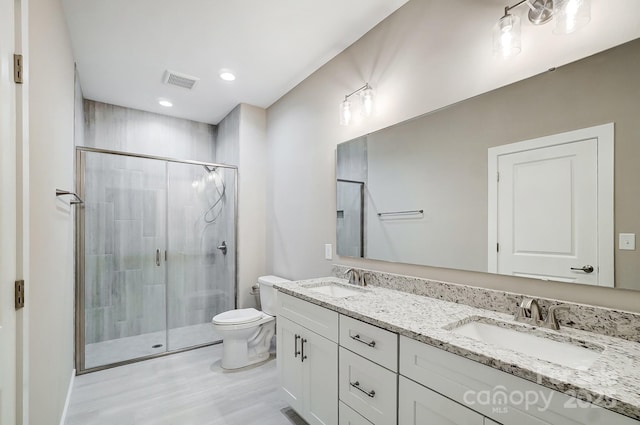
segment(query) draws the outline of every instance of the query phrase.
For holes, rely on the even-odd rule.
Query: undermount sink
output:
[[[350,288],[345,285],[334,282],[328,282],[328,283],[306,288],[310,291],[325,295],[336,298],[345,298],[350,296],[359,295],[362,293],[362,290],[357,288]]]
[[[575,344],[590,345],[579,341],[559,341],[527,332],[527,327],[520,330],[477,321],[473,321],[451,329],[454,333],[468,337],[487,344],[517,352],[521,354],[543,360],[562,366],[583,371],[588,369],[599,357],[603,348],[591,343],[592,347],[579,346]]]

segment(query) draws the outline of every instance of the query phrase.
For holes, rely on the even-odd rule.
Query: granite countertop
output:
[[[511,315],[374,286],[356,287],[361,294],[344,298],[336,298],[309,290],[309,288],[332,282],[349,285],[346,280],[332,277],[294,282],[280,283],[274,285],[279,291],[324,307],[345,315],[425,343],[567,394],[571,395],[624,415],[640,420],[640,343],[565,327],[558,332],[515,322]],[[529,328],[528,332],[543,334],[551,339],[579,342],[584,346],[601,349],[603,353],[587,371],[576,370],[487,344],[451,331],[455,327],[474,320],[505,325],[514,328]]]

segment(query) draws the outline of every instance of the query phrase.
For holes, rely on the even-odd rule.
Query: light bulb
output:
[[[350,101],[349,101],[346,97],[344,101],[340,103],[340,125],[347,126],[348,126],[352,118],[351,105]]]
[[[557,34],[569,34],[585,26],[591,20],[590,5],[590,0],[555,0],[553,13],[555,24],[553,32]]]
[[[493,47],[494,55],[505,58],[517,55],[521,50],[521,33],[520,20],[519,16],[507,14],[500,19],[493,29]]]
[[[373,114],[374,100],[374,92],[367,84],[367,88],[364,89],[361,94],[362,108],[362,112],[364,116],[369,117]]]

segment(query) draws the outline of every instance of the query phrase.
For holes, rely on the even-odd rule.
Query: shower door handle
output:
[[[160,252],[158,248],[156,251],[156,266],[160,266]]]

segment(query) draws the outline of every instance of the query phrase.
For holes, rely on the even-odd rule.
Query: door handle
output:
[[[571,267],[571,270],[576,271],[582,271],[588,274],[593,272],[594,271],[594,267],[590,265],[585,265],[584,267],[578,268]]]
[[[298,349],[298,341],[301,337],[300,336],[296,334],[294,337],[294,358],[297,358],[297,355],[301,354],[300,350],[299,352]]]
[[[156,266],[160,266],[160,252],[158,248],[156,251]]]
[[[304,339],[305,338],[301,339],[301,362],[305,362],[304,361],[307,357],[304,353],[304,345],[307,341],[308,340]]]

